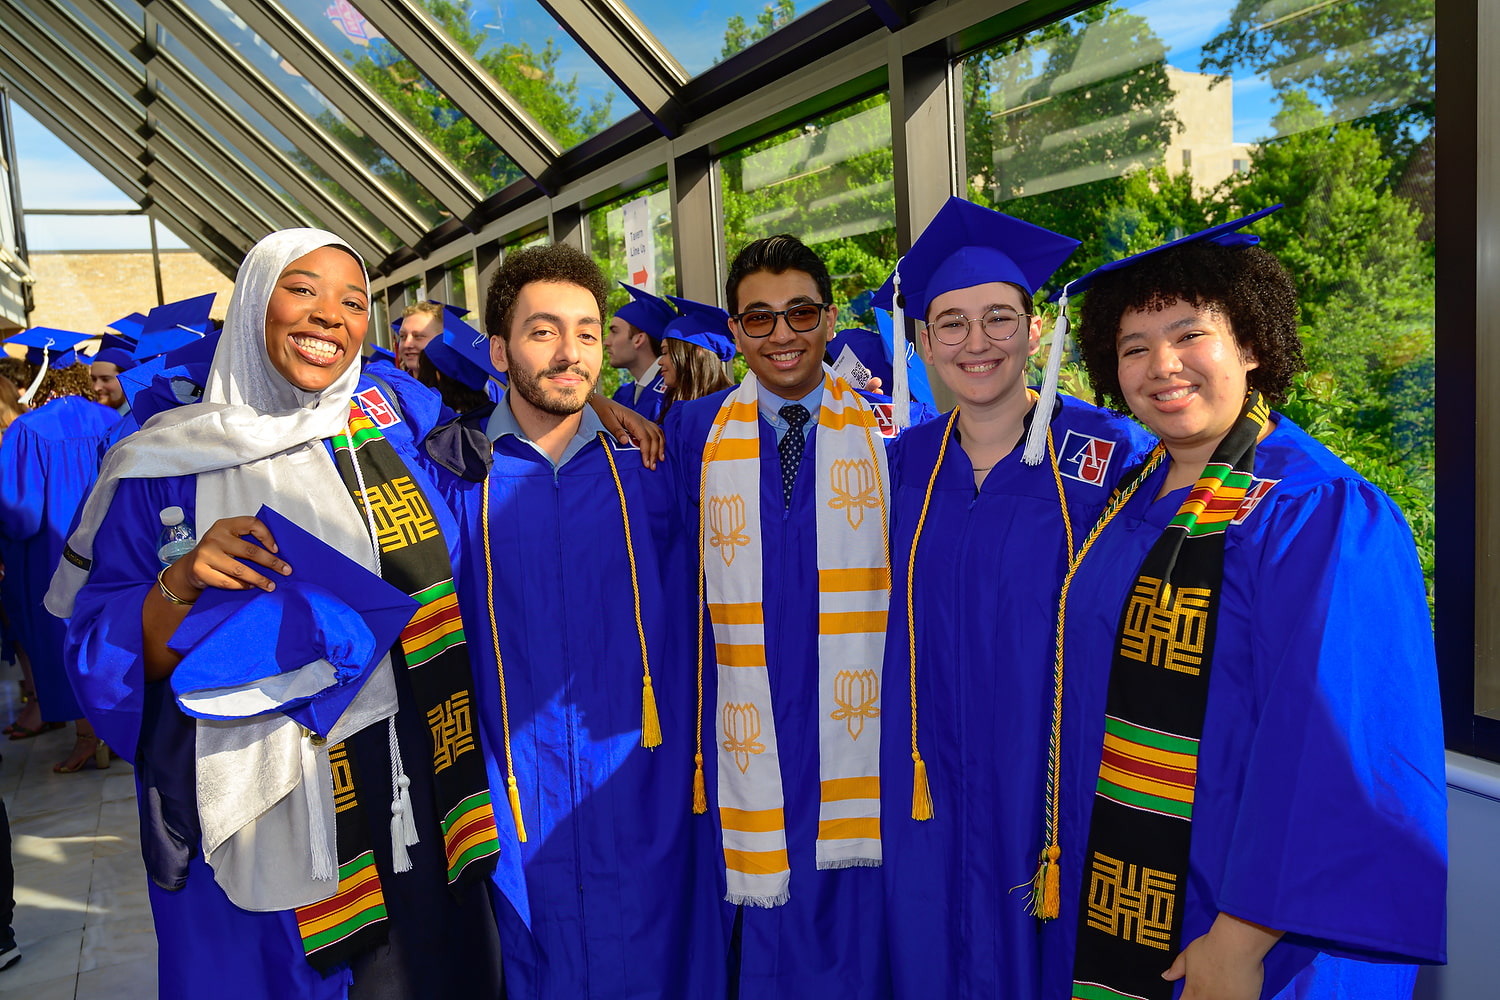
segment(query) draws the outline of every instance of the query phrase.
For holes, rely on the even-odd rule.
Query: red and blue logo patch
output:
[[[1059,453],[1059,470],[1063,476],[1103,488],[1116,445],[1115,442],[1068,430]]]
[[[1280,479],[1265,479],[1253,478],[1251,487],[1247,490],[1237,513],[1232,520],[1231,524],[1239,524],[1243,523],[1273,487],[1279,483]]]
[[[401,421],[400,417],[393,406],[388,403],[374,386],[357,393],[354,397],[368,418],[379,428],[383,430]]]

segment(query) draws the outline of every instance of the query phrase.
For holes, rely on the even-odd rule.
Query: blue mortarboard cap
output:
[[[112,348],[122,350],[128,354],[132,353],[137,342],[133,337],[124,336],[112,333],[100,334],[100,351]]]
[[[209,314],[216,292],[158,306],[152,309],[147,317],[132,355],[139,360],[145,360],[170,351],[206,336],[212,327]]]
[[[91,362],[106,362],[115,365],[120,372],[129,370],[137,366],[138,362],[134,359],[129,351],[118,347],[103,347],[92,357]]]
[[[196,717],[215,719],[239,718],[280,710],[307,728],[326,736],[420,606],[410,596],[264,505],[256,515],[275,537],[280,556],[294,568],[291,576],[277,578],[273,592],[208,589],[172,636],[171,648],[186,654],[172,674],[172,688],[185,712]]]
[[[499,379],[500,373],[494,367],[489,355],[489,338],[475,329],[458,316],[444,312],[444,330],[441,336],[429,342],[424,352],[433,365],[444,375],[460,382],[471,389],[483,389],[491,379]]]
[[[193,398],[201,397],[201,387],[205,383],[221,333],[217,330],[202,338],[193,341],[173,351],[141,363],[129,371],[122,371],[119,376],[122,391],[136,418],[142,423],[157,412],[188,401],[172,390],[171,381],[184,378],[200,390]],[[137,402],[137,396],[144,390],[151,388],[159,378],[162,383],[162,390],[151,406]]]
[[[673,296],[667,297],[682,311],[682,315],[668,322],[660,335],[661,339],[677,339],[708,350],[725,363],[732,361],[736,351],[733,335],[728,325],[729,314],[720,307]]]
[[[946,292],[994,281],[1011,282],[1034,294],[1078,247],[1080,241],[952,196],[897,264],[906,314],[922,319],[933,299]],[[893,308],[894,273],[876,292],[872,305],[887,309]]]
[[[453,304],[443,303],[436,300],[429,299],[425,300],[428,304],[441,306],[445,312],[461,319],[467,316],[471,310]],[[399,338],[401,325],[406,317],[402,317],[391,320],[392,334]]]
[[[631,297],[631,301],[617,309],[614,314],[657,340],[662,339],[666,325],[678,317],[678,313],[665,300],[621,281],[620,286],[625,288]]]
[[[94,338],[89,334],[44,327],[35,327],[21,332],[2,342],[27,348],[25,358],[30,365],[40,366],[45,360],[51,368],[67,368],[81,359],[75,348]]]
[[[133,346],[138,340],[147,323],[147,317],[137,312],[132,313],[108,324],[110,328],[116,331]]]
[[[1064,293],[1071,296],[1085,291],[1099,275],[1125,269],[1146,257],[1190,243],[1207,242],[1226,247],[1244,247],[1259,244],[1259,237],[1253,234],[1240,232],[1241,229],[1284,207],[1282,202],[1249,215],[1182,237],[1148,250],[1100,266],[1088,273],[1067,283],[1066,287],[1052,296],[1055,301]]]
[[[378,345],[371,345],[367,361],[372,362],[383,361],[394,365],[396,362],[396,356],[394,352]]]

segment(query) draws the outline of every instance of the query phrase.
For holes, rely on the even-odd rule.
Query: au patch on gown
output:
[[[1083,434],[1070,429],[1065,436],[1060,453],[1059,470],[1063,476],[1096,486],[1103,487],[1112,460],[1115,442]]]

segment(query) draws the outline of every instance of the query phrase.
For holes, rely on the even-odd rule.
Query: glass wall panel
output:
[[[618,200],[595,208],[588,215],[589,248],[609,283],[607,306],[611,314],[629,300],[629,294],[617,282],[631,283],[661,296],[677,293],[671,209],[667,184],[664,180]],[[620,371],[610,366],[607,359],[600,390],[611,395],[620,382]],[[646,250],[638,253],[634,264],[627,260],[627,241]],[[632,222],[638,218],[646,220],[644,227],[627,231],[627,213]],[[643,257],[651,262],[644,267],[639,264]]]
[[[692,76],[696,75],[788,24],[797,17],[820,5],[822,1],[774,0],[768,3],[743,0],[712,0],[687,6],[667,0],[633,0],[630,9]]]
[[[835,303],[840,307],[840,325],[872,325],[873,317],[860,294],[880,287],[896,261],[895,205],[888,96],[880,93],[830,115],[817,118],[722,158],[720,173],[725,222],[726,261],[753,239],[787,232],[803,240],[823,258],[833,278]],[[860,311],[850,312],[850,302],[859,299]]]
[[[270,84],[318,123],[330,140],[351,154],[388,185],[393,193],[418,210],[429,226],[436,226],[448,213],[441,209],[428,191],[403,168],[398,161],[349,120],[327,97],[304,78],[293,64],[256,33],[220,0],[185,0],[186,4],[220,37],[226,41],[267,79]]]
[[[1291,401],[1282,409],[1399,502],[1411,522],[1430,587],[1433,578],[1434,202],[1434,17],[1432,0],[1240,0],[1148,0],[1103,4],[978,53],[962,63],[968,197],[1085,241],[1064,268],[1063,279],[1171,238],[1282,201],[1288,207],[1259,223],[1255,230],[1297,279],[1308,373],[1300,378]],[[1500,717],[1499,675],[1477,680],[1479,710]]]

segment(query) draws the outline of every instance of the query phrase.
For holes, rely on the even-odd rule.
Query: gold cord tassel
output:
[[[519,841],[523,843],[527,842],[527,836],[522,817],[521,807],[517,782],[513,774],[507,778],[507,793],[512,814]]]
[[[920,754],[914,752],[912,756],[914,761],[914,775],[912,816],[914,820],[923,821],[933,819],[933,807],[930,792],[926,765]]]
[[[704,760],[702,753],[696,753],[695,758],[695,770],[693,780],[693,813],[700,815],[707,812],[707,807],[705,781],[703,765]]]
[[[1030,911],[1032,915],[1044,920],[1054,919],[1058,917],[1060,910],[1060,848],[1055,844],[1051,844],[1044,850],[1032,883],[1033,890]]]
[[[652,680],[650,674],[646,673],[643,678],[642,699],[642,724],[641,747],[652,749],[662,744],[662,738],[659,718]]]

